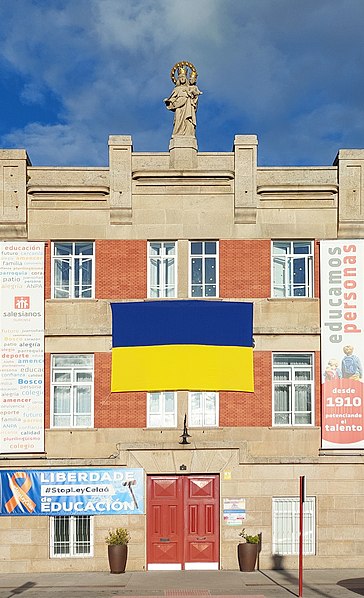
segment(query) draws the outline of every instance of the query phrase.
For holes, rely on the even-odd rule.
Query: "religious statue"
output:
[[[171,69],[171,78],[175,86],[173,91],[169,98],[164,99],[167,109],[174,112],[174,123],[172,137],[181,136],[191,136],[195,137],[196,125],[196,114],[198,102],[198,98],[202,93],[198,88],[196,83],[197,79],[197,71],[193,64],[188,62],[179,62]],[[177,79],[174,73],[177,71]]]

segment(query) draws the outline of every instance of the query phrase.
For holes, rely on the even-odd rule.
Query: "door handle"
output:
[[[196,540],[206,540],[206,536],[204,537],[196,537]]]

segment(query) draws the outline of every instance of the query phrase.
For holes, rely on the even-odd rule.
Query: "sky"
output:
[[[364,44],[363,40],[364,0],[0,0],[0,148],[26,148],[33,165],[108,166],[108,135],[131,135],[135,152],[167,152],[172,130],[173,115],[162,102],[174,89],[169,72],[178,61],[193,62],[198,72],[198,86],[202,91],[197,116],[197,135],[199,151],[232,151],[234,135],[258,135],[258,161],[261,166],[302,165],[332,165],[339,148],[364,148]]]

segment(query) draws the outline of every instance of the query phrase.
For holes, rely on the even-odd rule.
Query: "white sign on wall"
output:
[[[44,243],[10,241],[0,243],[0,423],[0,453],[31,453],[44,451]]]
[[[322,388],[322,448],[364,448],[364,275],[364,240],[321,241],[321,346]]]

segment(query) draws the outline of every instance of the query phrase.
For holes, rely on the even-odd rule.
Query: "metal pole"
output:
[[[305,476],[300,476],[300,499],[299,522],[299,598],[302,598],[303,594],[303,509],[305,498]]]

